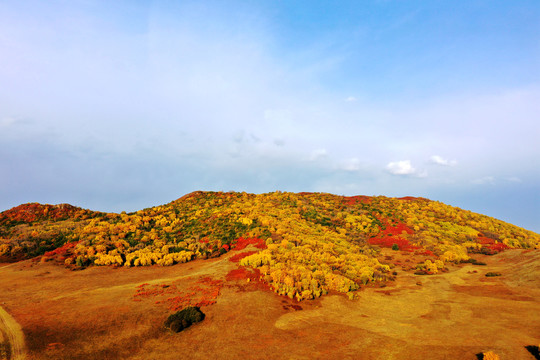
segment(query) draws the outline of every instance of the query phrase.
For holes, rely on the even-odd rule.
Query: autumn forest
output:
[[[357,196],[350,197],[319,193],[295,193],[277,192],[258,195],[232,192],[194,192],[170,203],[130,213],[106,213],[87,210],[64,204],[58,205],[25,204],[0,213],[0,261],[9,262],[38,257],[43,261],[52,261],[72,269],[82,269],[93,266],[131,267],[157,265],[169,266],[194,260],[220,257],[233,249],[241,250],[248,246],[250,250],[235,255],[235,260],[243,267],[249,268],[276,293],[299,301],[321,297],[330,292],[342,293],[354,300],[362,287],[393,279],[397,275],[382,255],[381,249],[425,255],[425,260],[415,265],[415,273],[429,275],[447,271],[447,265],[472,261],[472,254],[494,254],[510,248],[540,249],[540,235],[493,218],[422,198],[400,198]]]

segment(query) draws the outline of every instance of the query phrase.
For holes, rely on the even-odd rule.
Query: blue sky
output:
[[[492,216],[540,233],[540,13],[539,1],[155,1],[4,1],[0,5],[0,211],[26,202],[69,203],[98,211],[130,211],[166,203],[194,190],[233,190],[259,193],[273,191],[316,191],[347,195],[421,196]]]

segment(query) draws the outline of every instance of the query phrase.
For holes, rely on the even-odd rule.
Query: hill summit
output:
[[[416,273],[433,274],[446,270],[446,264],[473,261],[470,256],[475,253],[492,254],[511,248],[540,249],[540,235],[493,218],[422,198],[392,198],[381,196],[340,196],[322,193],[295,193],[277,192],[257,195],[233,192],[207,192],[197,191],[167,204],[129,213],[118,214],[95,212],[67,205],[26,204],[0,213],[0,260],[17,260],[39,256],[45,260],[54,260],[74,269],[95,265],[127,267],[157,265],[167,266],[199,259],[218,257],[232,250],[248,250],[234,256],[241,266],[254,268],[259,278],[280,294],[299,300],[317,298],[331,291],[344,293],[353,298],[360,287],[392,280],[396,275],[380,251],[384,248],[422,256],[423,262],[414,265]]]

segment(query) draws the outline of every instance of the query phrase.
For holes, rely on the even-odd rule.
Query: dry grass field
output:
[[[511,250],[492,256],[478,255],[477,260],[487,262],[486,266],[462,264],[438,275],[415,275],[409,265],[423,260],[410,253],[386,251],[388,261],[397,264],[397,279],[383,287],[365,287],[357,300],[348,300],[344,295],[330,294],[317,300],[297,302],[277,295],[255,280],[248,281],[251,269],[238,270],[238,264],[230,261],[235,252],[217,259],[201,260],[175,266],[130,268],[92,267],[76,272],[49,262],[28,261],[0,265],[0,305],[20,326],[24,335],[24,354],[11,354],[7,327],[1,322],[0,343],[7,344],[3,356],[8,359],[212,359],[478,359],[477,354],[491,350],[504,359],[536,359],[525,347],[538,345],[540,338],[540,251]],[[163,327],[163,322],[174,307],[202,302],[206,320],[180,333],[173,333]],[[500,272],[502,276],[486,277],[486,272]]]

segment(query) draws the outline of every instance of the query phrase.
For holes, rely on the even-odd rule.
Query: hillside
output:
[[[168,204],[125,214],[101,213],[65,205],[24,204],[0,214],[0,321],[0,359],[14,360],[73,359],[278,359],[501,359],[538,359],[540,319],[540,235],[495,219],[422,198],[350,197],[313,193],[274,193],[257,195],[242,193],[194,192]],[[201,307],[205,320],[176,334],[163,325],[170,314],[191,306]]]
[[[44,205],[36,203],[27,203],[13,208],[0,213],[0,261],[16,261],[42,255],[47,251],[51,251],[68,243],[77,229],[86,224],[88,219],[104,216],[104,213],[90,211],[67,204],[51,205]]]
[[[436,274],[447,269],[447,264],[474,261],[471,256],[479,253],[491,255],[509,248],[535,249],[540,247],[540,235],[492,218],[423,198],[397,198],[357,196],[349,197],[318,193],[285,193],[279,192],[257,195],[244,193],[194,192],[168,204],[138,211],[134,213],[110,214],[89,211],[68,205],[25,204],[0,214],[0,256],[6,260],[18,260],[43,255],[43,261],[53,260],[72,268],[102,265],[123,266],[173,265],[194,260],[218,257],[235,248],[239,250],[251,244],[251,250],[235,257],[240,265],[256,269],[260,278],[279,294],[300,300],[316,298],[333,291],[347,294],[352,300],[362,286],[395,280],[394,264],[380,250],[387,247],[398,253],[409,253],[421,256],[422,262],[410,266],[417,274]]]

